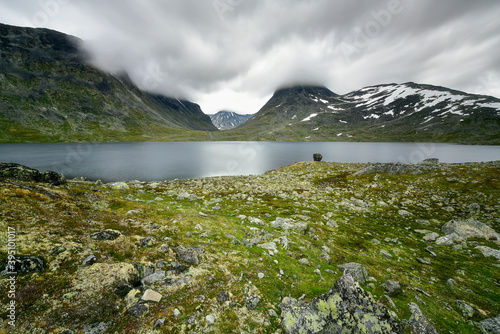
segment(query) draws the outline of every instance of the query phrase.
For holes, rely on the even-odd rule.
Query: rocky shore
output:
[[[109,183],[68,180],[54,172],[41,173],[21,165],[0,163],[0,251],[2,281],[15,283],[0,286],[0,333],[400,333],[500,333],[500,162],[448,164],[431,159],[418,164],[366,164],[311,161],[298,163],[257,175],[149,182],[134,181]],[[9,317],[13,300],[15,321]]]

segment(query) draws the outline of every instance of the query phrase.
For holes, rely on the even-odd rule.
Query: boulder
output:
[[[174,252],[175,252],[178,260],[184,262],[197,265],[199,264],[198,254],[203,253],[203,249],[199,247],[181,246],[174,248]]]
[[[111,321],[109,322],[103,322],[95,323],[85,327],[83,331],[84,333],[85,334],[98,334],[105,333],[108,328],[112,326],[113,322]]]
[[[412,314],[412,315],[408,321],[408,326],[413,333],[418,334],[439,334],[434,327],[427,319],[420,309],[418,305],[414,303],[410,303],[408,306]]]
[[[256,295],[251,294],[247,294],[245,298],[245,304],[248,310],[254,310],[258,305],[260,301],[260,297]]]
[[[485,246],[476,246],[478,247],[474,247],[479,250],[485,257],[489,257],[490,256],[494,257],[498,260],[500,260],[500,250],[498,250]]]
[[[388,296],[396,296],[402,293],[402,289],[399,283],[395,281],[391,280],[388,280],[381,285],[384,289]]]
[[[344,264],[338,265],[337,268],[345,274],[349,274],[351,276],[360,283],[363,284],[368,280],[368,274],[366,269],[362,264],[356,263],[346,263]]]
[[[5,262],[3,267],[7,273],[15,273],[19,274],[24,273],[41,272],[45,271],[45,262],[42,258],[34,256],[15,256],[13,260],[7,261]]]
[[[149,311],[149,307],[147,304],[143,304],[139,303],[134,305],[127,310],[127,313],[135,317],[141,317],[141,316]]]
[[[482,321],[479,323],[479,327],[484,334],[500,334],[500,314],[496,316],[498,317],[486,319]]]
[[[313,160],[317,162],[321,161],[323,157],[322,156],[320,153],[314,153],[313,156]]]
[[[403,333],[402,329],[398,323],[391,315],[386,307],[380,303],[377,303],[369,292],[364,291],[350,274],[344,274],[334,285],[330,291],[313,299],[309,304],[299,303],[290,297],[285,297],[280,305],[282,312],[282,321],[281,326],[285,333],[395,333]]]
[[[487,240],[491,239],[495,239],[500,240],[500,236],[490,227],[485,224],[474,219],[467,219],[463,220],[452,220],[448,222],[442,227],[442,231],[446,234],[450,234],[454,233],[464,238],[482,238]]]
[[[66,183],[66,180],[62,174],[51,171],[46,171],[44,174],[37,170],[20,164],[5,162],[0,162],[0,178],[5,178],[18,180],[23,181],[38,182],[42,182],[49,183],[54,185],[58,185]]]
[[[456,300],[456,303],[463,315],[465,319],[471,318],[474,316],[475,312],[474,308],[464,302],[465,301],[460,300]]]

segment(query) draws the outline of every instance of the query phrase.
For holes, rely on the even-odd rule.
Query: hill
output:
[[[203,113],[198,105],[191,102],[147,93],[140,90],[129,80],[126,74],[116,75],[105,73],[89,65],[86,56],[79,48],[81,41],[77,38],[47,29],[22,28],[0,24],[0,142],[35,142],[112,141],[145,140],[162,136],[166,138],[177,136],[197,136],[197,131],[216,130],[208,116]]]

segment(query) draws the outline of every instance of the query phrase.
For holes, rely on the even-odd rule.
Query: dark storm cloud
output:
[[[198,101],[207,113],[227,108],[247,113],[256,111],[277,87],[294,83],[323,84],[340,94],[372,84],[412,81],[446,86],[457,89],[500,96],[500,19],[500,2],[491,0],[470,1],[466,0],[357,0],[353,1],[311,0],[214,0],[206,1],[184,0],[143,1],[131,0],[41,0],[37,1],[13,1],[0,3],[0,22],[19,25],[47,27],[75,35],[85,40],[85,47],[92,55],[94,65],[111,72],[127,71],[139,87],[172,96],[185,97]]]

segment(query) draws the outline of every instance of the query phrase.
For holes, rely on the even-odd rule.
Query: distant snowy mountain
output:
[[[220,111],[213,115],[209,115],[211,119],[213,124],[220,130],[225,130],[234,128],[244,123],[251,118],[253,114],[246,115],[242,115],[234,112],[226,111]]]
[[[327,141],[423,141],[487,144],[500,144],[500,99],[488,96],[470,94],[442,87],[411,83],[390,84],[367,87],[342,95],[337,95],[324,87],[308,86],[296,86],[278,90],[263,108],[248,122],[227,134],[234,138],[240,134],[248,140],[294,140]]]

